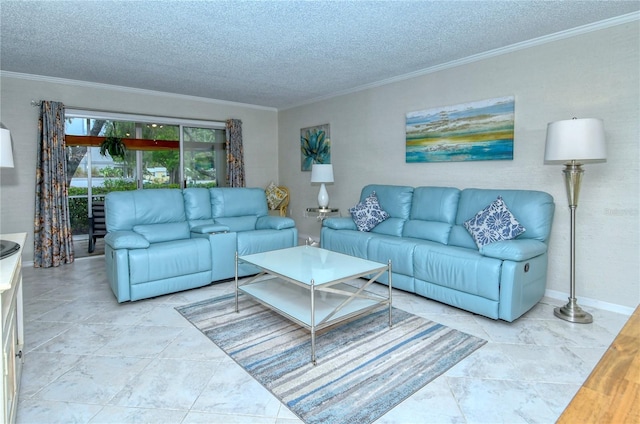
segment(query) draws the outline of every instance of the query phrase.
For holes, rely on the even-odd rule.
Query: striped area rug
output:
[[[318,332],[316,340],[317,366],[310,363],[311,352],[309,332],[245,296],[240,296],[240,313],[235,313],[235,295],[227,295],[176,308],[185,317],[306,423],[371,423],[471,353],[482,346],[486,341],[400,310],[393,307],[393,327],[388,327],[388,308],[379,311]]]

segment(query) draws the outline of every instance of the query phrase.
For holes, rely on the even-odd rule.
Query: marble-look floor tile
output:
[[[228,414],[241,412],[248,415],[273,417],[277,416],[281,403],[268,391],[239,366],[231,366],[234,362],[229,359],[224,361],[217,367],[212,379],[193,406],[191,410],[211,413]]]
[[[149,299],[119,304],[107,284],[104,258],[93,257],[53,269],[23,268],[23,293],[25,309],[25,357],[17,417],[18,423],[127,423],[131,422],[212,423],[259,423],[298,424],[302,421],[176,311],[175,307],[235,292],[235,281],[229,281]],[[553,308],[566,303],[551,299],[545,299],[513,323],[489,319],[406,292],[393,290],[393,306],[487,340],[485,345],[381,417],[377,424],[429,422],[448,423],[526,422],[531,423],[554,423],[629,317],[589,307],[595,323],[587,325],[571,324],[553,317]],[[387,286],[374,284],[370,290],[386,295]]]
[[[154,327],[150,326],[140,327],[128,327],[121,332],[118,337],[111,340],[94,353],[98,355],[104,355],[126,357],[130,356],[147,357],[155,357],[167,347],[184,329],[180,328],[164,327]]]
[[[75,301],[70,301],[58,306],[48,312],[43,314],[36,319],[42,321],[67,322],[77,323],[85,320],[89,317],[102,308],[104,302],[88,302],[81,300],[73,300]]]
[[[113,405],[131,407],[189,410],[210,380],[218,365],[205,361],[199,361],[168,359],[155,359],[141,372],[130,380],[126,385],[109,403]]]
[[[41,344],[32,351],[38,352],[61,353],[81,355],[85,355],[93,353],[115,338],[124,331],[124,327],[100,324],[89,324],[81,323],[70,328],[46,342]]]
[[[529,423],[533,422],[546,423],[552,423],[558,418],[540,397],[533,384],[519,381],[470,379],[447,377],[450,387],[467,422],[474,423]]]
[[[133,408],[113,406],[106,406],[90,420],[90,424],[127,424],[150,423],[182,423],[187,414],[187,410],[175,410],[147,408]]]
[[[83,357],[79,355],[65,354],[57,354],[46,352],[36,352],[32,351],[25,354],[19,395],[19,399],[26,399],[31,397],[74,367]]]
[[[90,356],[81,359],[74,367],[59,377],[33,397],[50,401],[75,402],[104,405],[123,389],[129,380],[143,370],[149,363],[150,359],[103,357]]]
[[[227,414],[208,413],[197,411],[190,411],[184,419],[181,424],[272,424],[275,422],[273,417],[256,416],[246,415],[241,413]],[[295,424],[297,421],[290,421],[290,424]],[[302,421],[298,421],[298,423],[302,423]]]
[[[226,353],[201,332],[197,329],[189,324],[190,327],[185,329],[159,354],[159,358],[174,359],[192,360],[199,361],[221,361],[227,359]]]
[[[517,372],[520,380],[529,381],[553,383],[562,383],[581,384],[588,376],[590,372],[589,368],[585,366],[584,361],[569,349],[564,347],[517,345],[503,345],[504,356],[510,360]]]
[[[95,309],[91,315],[84,321],[88,323],[133,326],[138,325],[145,316],[157,307],[151,303],[139,302],[126,302],[121,304],[117,303],[115,300],[111,302],[105,302],[99,309]]]
[[[101,405],[94,405],[77,403],[59,402],[53,402],[40,400],[28,399],[19,402],[16,418],[16,424],[57,424],[80,423],[89,423],[94,416],[103,408]]]
[[[43,344],[44,344],[67,331],[74,326],[74,323],[64,323],[40,321],[34,321],[30,322],[25,322],[24,329],[24,334],[26,342],[24,348],[26,352],[29,352],[36,349]]]
[[[445,377],[439,377],[430,383],[377,420],[376,424],[432,423],[449,423],[453,424],[460,423],[465,423],[465,419],[449,386]]]

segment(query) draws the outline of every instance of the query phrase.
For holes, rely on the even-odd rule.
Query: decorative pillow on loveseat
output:
[[[287,193],[276,186],[274,182],[271,182],[265,191],[268,204],[270,210],[274,210],[278,208],[282,202],[287,196]]]
[[[353,207],[349,209],[349,211],[359,231],[369,232],[380,223],[390,217],[390,215],[380,207],[375,190],[370,195]]]
[[[521,225],[507,207],[500,195],[496,200],[479,212],[472,218],[462,223],[473,238],[478,248],[497,241],[510,240],[518,236],[527,230]]]

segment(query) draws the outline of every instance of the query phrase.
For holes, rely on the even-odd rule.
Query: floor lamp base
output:
[[[577,305],[576,299],[572,299],[570,298],[568,303],[562,307],[558,307],[554,309],[554,315],[559,318],[570,322],[577,323],[592,323],[593,321],[592,315],[584,311],[581,307]]]

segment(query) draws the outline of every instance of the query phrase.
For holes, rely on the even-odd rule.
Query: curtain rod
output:
[[[137,113],[117,112],[113,112],[82,107],[65,106],[65,110],[69,110],[75,112],[86,112],[106,115],[104,117],[115,119],[130,119],[141,118],[141,122],[159,122],[176,125],[201,125],[205,127],[220,129],[226,129],[226,121],[194,119],[166,116],[149,115]],[[43,101],[30,100],[33,107],[40,107]]]

